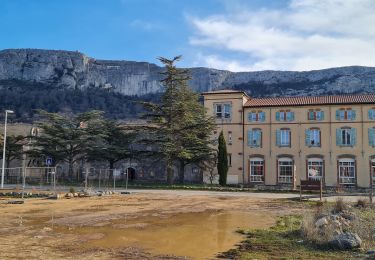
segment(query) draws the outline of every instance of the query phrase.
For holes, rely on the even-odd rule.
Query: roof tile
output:
[[[347,95],[325,96],[309,96],[289,97],[267,98],[253,98],[248,101],[245,105],[245,107],[254,107],[277,106],[297,106],[306,105],[343,104],[364,104],[375,103],[375,94],[366,94],[362,95]]]

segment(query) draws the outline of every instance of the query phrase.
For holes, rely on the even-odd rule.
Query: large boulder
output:
[[[349,232],[345,232],[345,233],[338,234],[338,235],[334,237],[334,239],[329,242],[329,245],[334,248],[337,249],[351,249],[360,248],[362,243],[362,241],[358,234]]]

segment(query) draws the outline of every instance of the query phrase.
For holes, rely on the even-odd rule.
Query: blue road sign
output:
[[[51,157],[47,157],[46,160],[46,164],[47,166],[51,166],[53,162],[52,158]]]

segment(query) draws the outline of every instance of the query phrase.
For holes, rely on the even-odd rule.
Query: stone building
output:
[[[242,91],[222,90],[203,93],[204,105],[207,109],[209,114],[214,116],[218,127],[216,133],[217,137],[222,130],[226,139],[230,167],[228,172],[227,183],[232,184],[265,185],[295,187],[303,180],[311,178],[322,178],[324,185],[328,187],[341,187],[368,188],[375,183],[375,94],[330,96],[304,97],[251,98]]]

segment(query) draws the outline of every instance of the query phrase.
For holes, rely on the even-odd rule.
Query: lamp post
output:
[[[4,133],[3,151],[2,167],[1,184],[1,188],[2,190],[4,186],[4,182],[5,166],[5,161],[6,147],[6,143],[7,125],[7,119],[8,113],[11,114],[15,112],[11,110],[5,110],[5,116]]]

